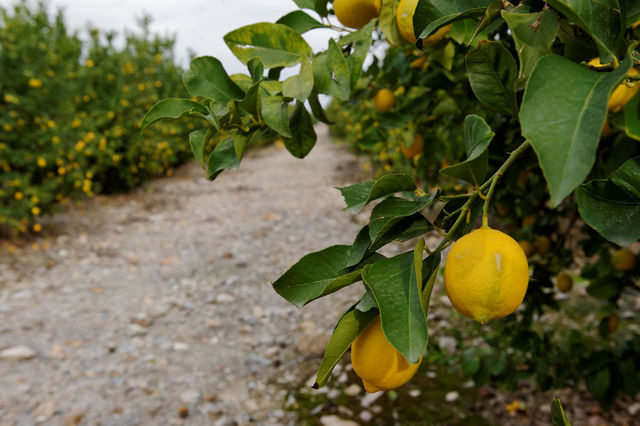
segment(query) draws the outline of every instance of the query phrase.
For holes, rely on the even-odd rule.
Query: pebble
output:
[[[185,418],[189,416],[189,409],[187,406],[183,405],[181,405],[178,409],[178,413],[179,417],[184,418]]]
[[[345,420],[335,415],[322,415],[319,420],[322,426],[360,426],[356,422],[349,420]]]
[[[188,351],[190,347],[187,343],[181,342],[174,342],[172,346],[173,350],[178,351]]]
[[[362,389],[360,386],[354,383],[345,388],[344,393],[349,396],[353,397],[361,393]]]
[[[627,412],[632,416],[636,416],[639,412],[640,414],[640,402],[637,402],[632,404],[627,407]]]
[[[195,405],[199,400],[201,395],[199,391],[195,389],[190,389],[183,391],[180,395],[180,399],[184,404],[189,405]]]
[[[16,361],[28,360],[36,357],[37,353],[35,350],[27,346],[19,345],[21,346],[15,346],[5,349],[0,352],[0,359]]]
[[[448,402],[453,402],[458,400],[460,396],[460,394],[456,391],[449,391],[445,396],[445,400]]]
[[[35,417],[37,422],[43,422],[47,420],[52,417],[55,411],[56,405],[55,407],[55,402],[51,400],[48,400],[41,403],[34,409],[33,414]]]
[[[214,301],[217,303],[231,303],[235,301],[235,298],[231,295],[227,293],[220,293],[215,297]]]
[[[132,337],[143,336],[147,334],[147,329],[144,327],[140,325],[136,324],[130,324],[128,327],[128,335]]]
[[[360,419],[364,422],[370,422],[373,418],[373,414],[370,412],[366,410],[362,410],[359,415]]]
[[[131,323],[136,324],[143,327],[148,327],[152,325],[153,321],[153,320],[150,316],[145,313],[138,313],[131,318]]]
[[[369,407],[370,406],[381,397],[384,393],[385,392],[377,392],[375,393],[369,393],[364,396],[361,400],[361,406],[365,408]]]

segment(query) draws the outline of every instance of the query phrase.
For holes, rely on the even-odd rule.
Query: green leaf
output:
[[[598,299],[604,300],[608,300],[618,295],[620,291],[619,283],[614,279],[606,276],[597,279],[589,283],[586,289],[587,293],[591,296]]]
[[[596,151],[607,111],[607,102],[612,91],[624,77],[630,68],[631,62],[629,57],[623,61],[617,69],[611,72],[595,72],[557,55],[553,54],[540,59],[534,69],[525,89],[520,115],[522,134],[530,140],[550,188],[552,206],[556,206],[584,180],[594,164]]]
[[[627,161],[610,175],[607,179],[591,181],[578,187],[576,194],[580,214],[587,224],[596,230],[608,240],[622,246],[628,245],[640,238],[640,156]]]
[[[241,161],[246,150],[249,145],[256,140],[259,136],[259,129],[256,129],[248,136],[241,134],[233,134],[234,151],[239,161]]]
[[[624,116],[625,132],[627,136],[636,140],[640,140],[640,92],[638,92],[632,99],[625,104],[624,109]],[[640,82],[636,82],[636,84],[640,84]]]
[[[412,176],[407,174],[390,174],[382,177],[375,181],[367,181],[345,187],[338,188],[341,192],[347,206],[347,210],[353,213],[359,213],[370,201],[399,192],[410,191],[414,191],[416,186]]]
[[[447,37],[455,41],[459,44],[469,44],[474,47],[477,47],[479,40],[483,40],[488,38],[488,34],[487,29],[481,30],[476,36],[477,22],[475,19],[464,19],[453,23],[451,29],[447,35]]]
[[[511,54],[500,41],[481,41],[477,49],[470,51],[465,59],[470,85],[475,95],[482,104],[495,110],[517,116],[518,110],[515,94],[515,85],[517,68],[515,60]]]
[[[302,62],[299,74],[289,77],[283,82],[282,91],[284,97],[293,98],[303,102],[305,102],[310,95],[313,88],[313,73],[311,63],[305,59]]]
[[[362,28],[360,30],[353,32],[339,40],[340,46],[351,45],[351,52],[346,59],[347,64],[351,75],[350,87],[355,87],[356,84],[362,73],[363,66],[372,44],[372,34],[375,27],[375,21],[372,20]]]
[[[470,182],[471,184],[478,185],[482,184],[488,170],[488,148],[495,134],[491,129],[484,119],[476,115],[470,115],[465,118],[465,130],[464,134],[467,158],[464,162],[442,169],[441,173]]]
[[[249,70],[251,77],[253,83],[256,83],[262,79],[264,74],[264,66],[258,57],[252,59],[248,62],[247,66]]]
[[[472,39],[474,39],[485,29],[490,25],[499,17],[502,10],[505,6],[504,0],[493,0],[489,6],[485,9],[484,13],[473,34]]]
[[[194,131],[189,134],[189,140],[192,151],[195,157],[201,166],[204,166],[204,161],[205,139],[206,129],[200,129],[195,131]]]
[[[245,94],[241,88],[231,80],[218,59],[209,56],[197,57],[191,61],[190,69],[184,72],[182,78],[186,88],[190,95],[209,98],[221,103],[225,104],[233,100],[239,100],[244,98]]]
[[[492,0],[419,0],[416,9],[413,20],[414,32],[418,39],[427,37],[435,32],[441,27],[453,22],[464,19],[481,16],[485,13],[485,9],[491,4]]]
[[[423,197],[416,200],[407,200],[402,198],[390,197],[384,200],[374,207],[370,216],[369,229],[369,234],[372,241],[375,242],[377,237],[383,235],[404,217],[411,216],[422,211],[435,200],[438,193],[437,192],[432,195]]]
[[[334,124],[327,116],[319,100],[318,92],[313,91],[312,92],[308,99],[309,104],[312,112],[315,118],[321,122],[330,125]]]
[[[602,63],[608,63],[617,59],[616,57],[622,37],[624,26],[621,17],[619,4],[617,0],[548,0],[548,4],[557,10],[590,35],[598,47],[600,58]]]
[[[327,7],[328,0],[293,0],[299,8],[304,8],[308,9],[313,10],[321,16],[325,18],[328,14]]]
[[[224,35],[224,41],[240,61],[246,65],[254,56],[260,59],[266,68],[284,67],[294,65],[311,56],[313,51],[299,33],[285,25],[264,22],[245,26]]]
[[[568,420],[565,413],[562,405],[560,399],[554,397],[551,407],[551,416],[552,426],[571,426],[571,424]]]
[[[261,96],[260,98],[261,106],[260,110],[262,118],[267,125],[282,136],[288,138],[293,138],[289,127],[288,108],[288,102],[285,102],[282,97],[277,95],[271,96]]]
[[[172,98],[159,101],[144,116],[141,123],[141,129],[144,129],[157,120],[164,118],[179,118],[188,114],[196,114],[201,117],[206,116],[209,112],[206,107],[197,102],[192,101],[188,99]]]
[[[396,12],[400,0],[382,0],[381,10],[378,22],[380,27],[388,42],[393,45],[402,45],[406,43],[406,41],[400,32],[397,26]]]
[[[282,138],[286,148],[292,155],[298,158],[304,158],[310,151],[316,143],[317,138],[310,115],[303,103],[298,101],[289,120],[292,137],[290,138],[286,137]]]
[[[257,115],[258,109],[258,99],[259,93],[261,89],[261,81],[258,81],[251,86],[246,92],[245,97],[237,104],[240,108],[252,115]]]
[[[362,271],[362,279],[372,292],[380,311],[382,328],[387,340],[412,364],[418,361],[424,353],[428,338],[428,331],[425,313],[421,301],[422,281],[418,282],[414,261],[414,253],[412,251],[387,259],[381,260],[371,265],[365,266]]]
[[[604,368],[594,373],[586,376],[585,380],[587,387],[589,391],[595,398],[599,400],[603,398],[606,394],[608,390],[611,383],[611,374],[609,368]]]
[[[338,322],[326,347],[325,352],[317,373],[316,382],[313,387],[316,389],[325,385],[328,381],[329,377],[335,366],[356,338],[372,320],[377,317],[378,311],[374,309],[368,310],[364,312],[351,307],[341,318]],[[365,293],[364,299],[368,293]]]
[[[345,100],[349,98],[351,77],[348,65],[341,50],[333,39],[330,39],[328,50],[319,54],[314,57],[312,66],[315,85],[315,90],[322,93],[334,96],[340,99]]]
[[[208,160],[207,179],[214,180],[220,173],[226,169],[231,169],[236,167],[240,164],[238,158],[236,155],[233,137],[228,137],[219,143],[211,153]]]
[[[518,89],[523,88],[538,60],[542,57],[551,53],[551,50],[559,28],[559,23],[557,15],[552,9],[545,9],[541,12],[533,13],[519,13],[502,11],[502,17],[507,23],[512,33],[519,59],[520,66],[518,76]]]
[[[640,378],[636,369],[633,359],[629,358],[625,358],[617,364],[622,380],[622,388],[624,392],[632,398],[635,398],[636,394],[640,391]]]
[[[315,19],[306,13],[300,10],[295,11],[291,12],[277,20],[276,23],[288,26],[300,34],[302,34],[313,29],[320,28],[326,28],[326,26]]]
[[[351,257],[351,246],[343,245],[335,245],[314,253],[307,254],[303,257],[272,284],[278,294],[297,307],[301,307],[314,300],[334,292],[361,279],[361,270],[344,273],[343,270],[350,266],[349,261]]]
[[[254,81],[253,81],[251,76],[245,74],[239,73],[230,76],[231,80],[241,88],[244,93],[245,93],[254,85]],[[258,58],[253,58],[256,59]]]

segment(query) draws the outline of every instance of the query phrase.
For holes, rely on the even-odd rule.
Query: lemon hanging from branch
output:
[[[396,20],[398,29],[404,38],[411,43],[416,43],[417,39],[414,32],[413,17],[419,0],[401,0],[398,5],[396,12]],[[434,45],[443,39],[448,33],[451,28],[451,23],[449,25],[442,27],[433,34],[422,41],[422,46],[430,46]]]
[[[528,286],[529,273],[526,255],[520,245],[512,238],[506,234],[488,227],[482,227],[464,236],[454,243],[446,259],[444,277],[446,292],[454,307],[462,314],[483,323],[509,315],[522,303]]]
[[[381,7],[381,0],[334,0],[334,11],[337,18],[344,26],[357,29],[360,29],[366,25],[370,20],[379,16]]]
[[[353,369],[362,380],[366,391],[370,393],[397,388],[410,380],[415,374],[423,358],[413,364],[409,364],[403,355],[390,344],[383,333],[380,316],[378,316],[363,330],[353,342],[351,348],[351,358]]]

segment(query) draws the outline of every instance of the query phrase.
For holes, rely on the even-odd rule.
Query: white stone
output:
[[[345,420],[335,415],[325,415],[320,417],[320,424],[324,426],[359,426],[358,423],[349,420]]]
[[[345,388],[344,393],[349,396],[353,397],[361,393],[362,389],[360,386],[354,383]]]
[[[361,400],[361,406],[366,408],[370,406],[371,405],[385,393],[381,391],[382,392],[369,393],[364,396]]]
[[[21,345],[7,348],[0,352],[0,359],[19,361],[24,360],[28,360],[33,358],[38,354],[35,350],[31,348],[26,346]]]
[[[459,399],[460,395],[459,393],[455,391],[450,391],[452,392],[448,392],[445,396],[445,400],[448,402],[453,402]]]
[[[172,346],[175,351],[185,351],[189,350],[189,346],[187,343],[181,342],[174,342]]]
[[[199,391],[195,389],[190,389],[183,391],[180,395],[180,399],[184,404],[189,405],[193,405],[197,403],[201,396]]]

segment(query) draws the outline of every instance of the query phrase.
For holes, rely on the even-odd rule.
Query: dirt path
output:
[[[136,424],[287,424],[293,417],[282,409],[287,387],[272,383],[298,383],[302,380],[291,366],[301,360],[318,355],[337,317],[336,305],[349,305],[349,293],[298,311],[276,295],[268,284],[303,254],[333,244],[350,243],[358,228],[342,210],[342,199],[334,186],[346,183],[346,171],[358,167],[351,156],[330,144],[322,127],[319,143],[307,159],[300,161],[274,146],[249,155],[239,170],[224,173],[212,184],[195,163],[180,169],[176,177],[159,180],[131,194],[93,200],[48,220],[49,237],[39,241],[39,250],[28,247],[0,251],[0,395],[0,425],[77,424],[131,425]],[[188,409],[188,416],[180,420],[178,411]],[[335,315],[320,314],[326,308]]]

